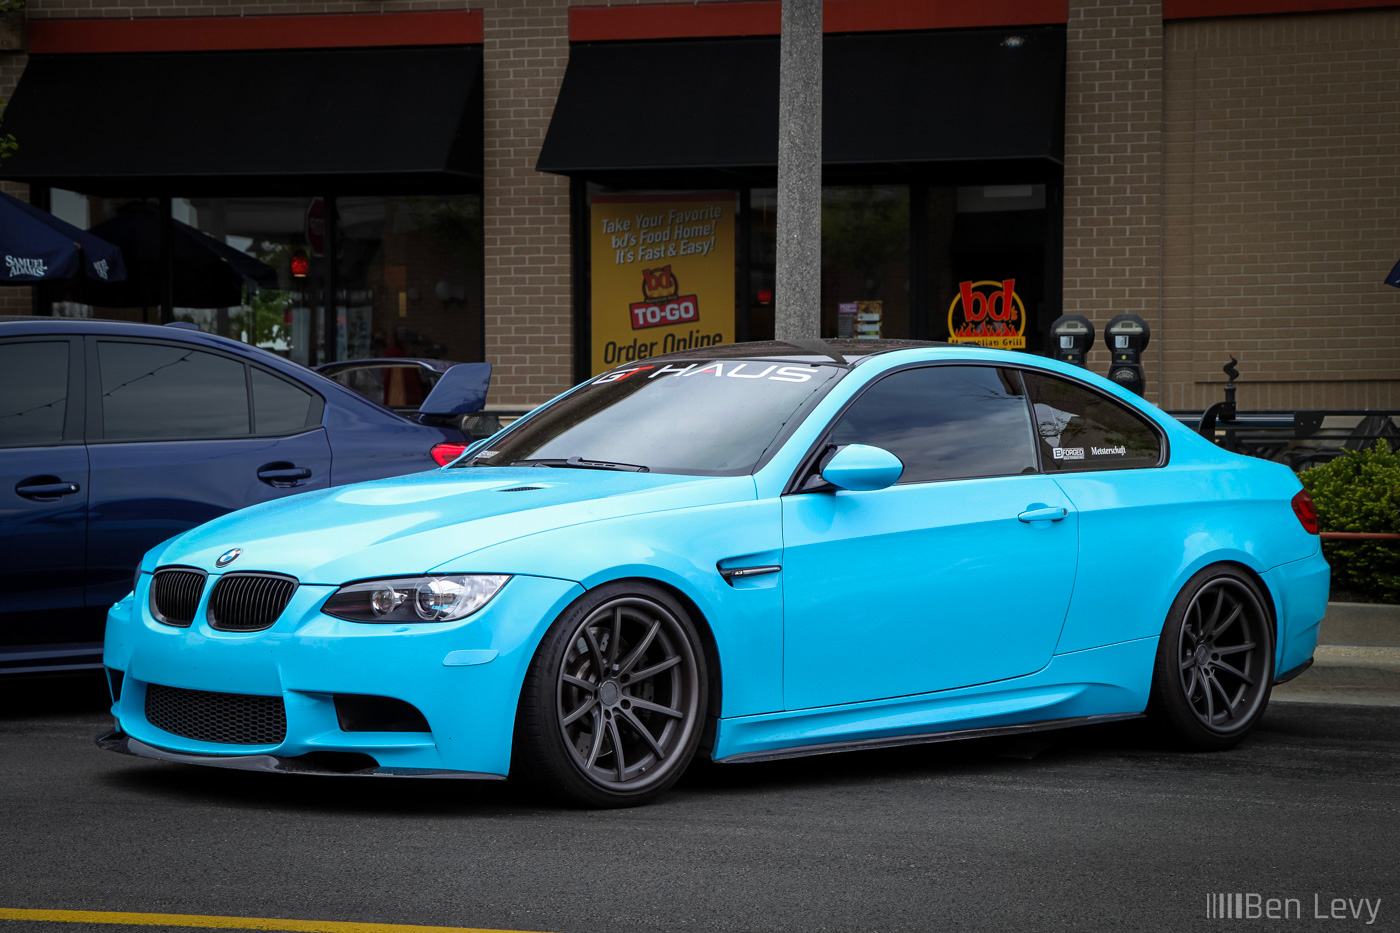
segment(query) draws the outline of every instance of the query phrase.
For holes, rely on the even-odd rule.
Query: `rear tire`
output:
[[[511,777],[522,777],[550,795],[590,807],[613,808],[646,804],[672,786],[684,773],[700,742],[707,706],[707,675],[704,651],[697,630],[685,609],[664,589],[644,581],[619,581],[588,592],[563,612],[545,635],[527,672],[517,716]]]
[[[1174,743],[1194,750],[1222,750],[1235,746],[1254,728],[1267,706],[1274,675],[1274,635],[1267,595],[1253,578],[1242,570],[1224,564],[1202,569],[1188,581],[1172,605],[1159,642],[1148,709],[1149,715]]]

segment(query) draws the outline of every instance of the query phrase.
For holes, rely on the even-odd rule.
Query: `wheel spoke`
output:
[[[632,728],[642,736],[658,759],[664,759],[665,753],[654,737],[641,721],[629,710],[623,709],[622,715]]]
[[[1244,607],[1244,603],[1237,603],[1233,611],[1231,611],[1227,618],[1216,627],[1211,633],[1211,639],[1217,639],[1242,615]]]
[[[1242,671],[1223,661],[1214,661],[1214,666],[1235,676],[1244,682],[1247,686],[1253,686],[1255,682],[1254,679]]]
[[[1193,703],[1193,696],[1196,690],[1200,677],[1198,669],[1192,668],[1190,679],[1185,688],[1185,695],[1188,703]]]
[[[681,710],[668,707],[646,700],[635,697],[628,697],[634,707],[648,710],[675,718],[680,718],[684,715]]]
[[[611,634],[609,649],[609,656],[607,660],[610,668],[617,663],[620,643],[622,620],[622,607],[618,606],[614,611],[613,624]]]
[[[1214,676],[1207,678],[1208,686],[1213,687],[1218,691],[1224,704],[1226,714],[1232,719],[1235,718],[1234,706],[1224,688]]]
[[[1211,678],[1207,675],[1203,674],[1201,678],[1203,682],[1205,698],[1207,706],[1207,721],[1213,724],[1215,719],[1215,705],[1213,695],[1210,686]]]
[[[1195,660],[1194,653],[1193,653],[1180,661],[1180,670],[1185,670],[1191,667],[1195,664]]]
[[[595,706],[595,699],[589,698],[580,706],[561,720],[561,724],[566,727],[581,718]]]
[[[619,732],[616,719],[609,719],[607,724],[613,749],[614,763],[618,781],[625,781],[625,770],[626,766]]]
[[[1225,596],[1225,591],[1223,586],[1216,586],[1217,598],[1209,620],[1203,627],[1202,632],[1202,636],[1208,638],[1214,633],[1223,608]]]
[[[573,675],[566,673],[562,675],[562,680],[566,683],[591,694],[597,693],[597,685],[588,681]]]
[[[595,765],[601,749],[603,740],[602,717],[599,711],[595,710],[593,720],[593,742],[585,766],[586,769],[592,769]]]
[[[650,667],[634,673],[631,676],[631,681],[634,683],[648,679],[673,667],[679,664],[681,660],[679,656],[673,656]]]
[[[585,625],[582,631],[597,668],[597,675],[600,680],[606,677],[609,669],[599,645],[590,627]]]
[[[653,621],[647,633],[639,643],[620,664],[618,668],[618,674],[627,673],[643,655],[650,646],[660,629],[661,625],[660,621]]]
[[[1239,653],[1243,651],[1250,650],[1258,646],[1253,642],[1248,642],[1243,644],[1227,647],[1217,647],[1215,652],[1223,656]]]

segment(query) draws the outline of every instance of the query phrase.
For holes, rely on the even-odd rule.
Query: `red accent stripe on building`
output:
[[[484,36],[481,10],[364,14],[292,15],[281,16],[57,20],[31,19],[29,23],[30,52],[42,54],[74,53],[204,51],[481,44]]]
[[[1398,6],[1396,0],[1163,0],[1163,20],[1179,19],[1325,12]]]
[[[571,42],[779,35],[782,11],[778,0],[743,0],[739,2],[715,2],[691,4],[658,4],[610,7],[571,7],[569,24]],[[949,3],[945,0],[825,0],[823,13],[824,31],[830,33],[1057,24],[1068,22],[1068,0],[986,0],[980,3]]]

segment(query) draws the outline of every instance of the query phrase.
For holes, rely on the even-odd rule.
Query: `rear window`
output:
[[[68,382],[69,345],[67,341],[43,342],[25,341],[0,345],[0,447],[41,446],[59,443],[62,439]]]
[[[789,362],[723,360],[633,365],[604,374],[519,424],[462,466],[542,465],[567,467],[570,460],[638,466],[654,472],[700,475],[737,475],[750,472],[803,407],[831,385],[842,370],[835,366]]]
[[[106,440],[179,439],[244,435],[251,433],[245,365],[223,357],[179,346],[125,342],[99,342],[98,354],[101,377],[103,436]]]
[[[1161,462],[1161,440],[1158,432],[1147,419],[1123,404],[1084,386],[1041,373],[1025,371],[1023,376],[1034,411],[1043,469],[1047,472],[1103,470],[1155,467]]]

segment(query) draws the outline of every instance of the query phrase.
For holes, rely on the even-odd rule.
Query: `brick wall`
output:
[[[1085,314],[1100,329],[1115,314],[1130,312],[1147,318],[1157,347],[1164,336],[1160,312],[1161,224],[1162,19],[1160,3],[1124,3],[1113,0],[1070,0],[1067,30],[1067,49],[1064,217],[1064,312]],[[1100,339],[1090,356],[1090,369],[1106,372],[1110,356]],[[1160,385],[1150,355],[1147,363],[1149,398],[1157,399]]]
[[[1240,405],[1253,408],[1324,407],[1400,407],[1400,292],[1381,281],[1400,255],[1400,128],[1394,107],[1400,99],[1400,10],[1171,22],[1166,29],[1166,319],[1174,334],[1167,345],[1168,407],[1201,407],[1220,398],[1221,367],[1230,352],[1241,360]]]

